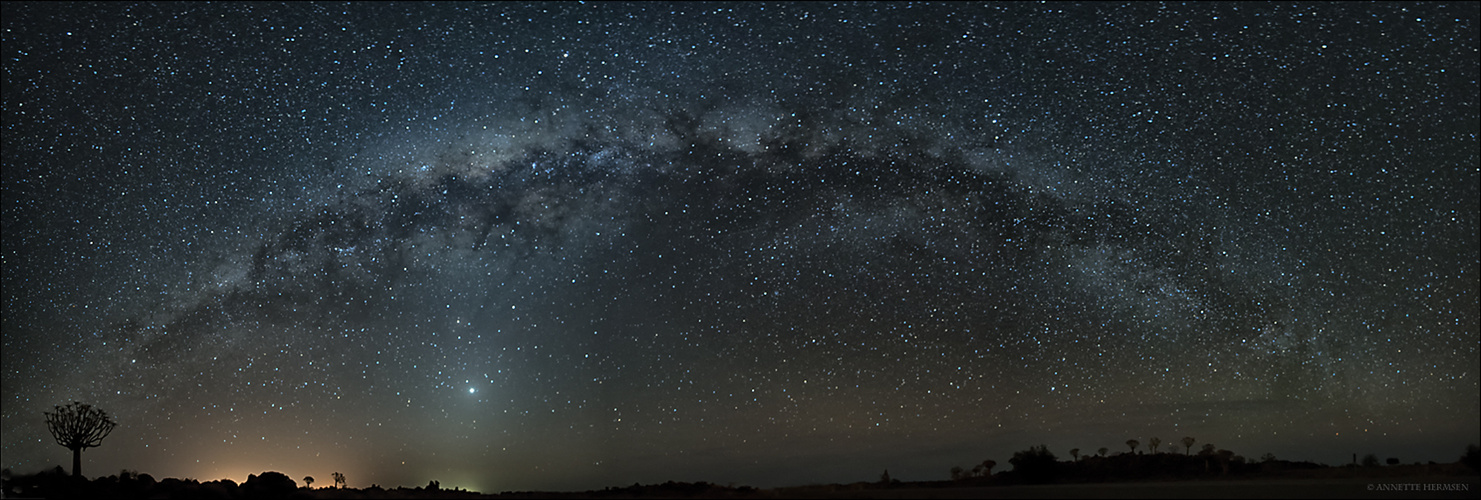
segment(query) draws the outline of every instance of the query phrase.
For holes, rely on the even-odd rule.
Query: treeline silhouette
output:
[[[1255,461],[1213,444],[1205,444],[1196,452],[1192,451],[1193,437],[1180,440],[1184,450],[1143,452],[1136,449],[1140,443],[1135,440],[1127,441],[1130,450],[1113,454],[1101,447],[1096,454],[1080,454],[1078,449],[1070,450],[1071,459],[1063,462],[1043,444],[1016,452],[1009,461],[1013,469],[994,474],[990,471],[995,461],[987,460],[969,471],[961,467],[953,467],[950,472],[953,481],[967,483],[1003,484],[1085,483],[1127,481],[1192,479],[1211,477],[1283,475],[1300,476],[1301,472],[1323,469],[1374,469],[1382,467],[1376,455],[1366,454],[1360,466],[1355,454],[1353,463],[1335,467],[1307,461],[1295,462],[1278,459],[1268,452]],[[1432,462],[1422,471],[1439,474],[1461,472],[1468,467],[1471,473],[1481,472],[1481,447],[1470,444],[1458,462],[1466,467],[1458,468]],[[1385,461],[1390,467],[1402,464],[1398,458],[1390,457]],[[1153,451],[1161,440],[1152,438]]]
[[[613,487],[582,492],[508,491],[493,495],[458,489],[443,489],[438,481],[432,480],[425,487],[388,489],[375,485],[363,489],[345,488],[343,475],[335,473],[336,487],[309,488],[314,478],[305,476],[305,486],[301,487],[285,474],[273,471],[251,476],[243,483],[223,479],[203,482],[192,479],[169,478],[157,480],[148,474],[125,470],[115,475],[90,480],[69,474],[60,465],[31,475],[12,475],[7,468],[3,474],[3,498],[25,498],[126,500],[163,499],[245,500],[344,499],[462,499],[499,497],[504,498],[594,498],[605,497],[628,498],[723,498],[756,496],[761,490],[748,486],[729,486],[700,482],[693,483],[669,481],[659,484]]]
[[[126,470],[118,474],[91,480],[71,475],[59,466],[31,475],[12,475],[7,468],[3,475],[4,497],[71,499],[193,499],[216,500],[278,500],[332,498],[478,498],[484,495],[460,489],[442,489],[437,481],[431,481],[426,487],[385,489],[375,485],[364,489],[299,487],[296,482],[284,474],[271,471],[249,476],[245,482],[239,484],[229,478],[203,482],[192,479],[169,478],[157,480],[149,474]],[[344,485],[343,475],[336,473],[336,486]],[[307,483],[312,483],[311,478],[305,478]]]
[[[967,487],[1027,484],[1076,483],[1249,477],[1333,477],[1309,472],[1338,472],[1367,477],[1439,476],[1470,475],[1481,471],[1481,447],[1470,445],[1457,463],[1396,466],[1397,458],[1388,459],[1389,466],[1383,466],[1372,453],[1361,461],[1336,467],[1313,463],[1278,460],[1269,453],[1253,461],[1210,444],[1193,453],[1190,445],[1181,452],[1139,452],[1132,450],[1113,454],[1102,448],[1092,455],[1071,450],[1071,460],[1061,461],[1047,446],[1039,445],[1015,453],[1008,462],[1013,469],[994,473],[995,461],[986,460],[970,469],[952,468],[952,481],[901,481],[884,472],[877,482],[846,485],[812,485],[761,490],[747,486],[723,486],[705,482],[689,483],[669,481],[661,484],[614,487],[583,492],[505,492],[495,495],[502,498],[583,498],[606,497],[629,498],[668,497],[672,498],[807,497],[849,496],[868,489]],[[459,489],[442,489],[438,481],[430,481],[426,487],[385,489],[377,485],[362,489],[302,487],[283,473],[269,472],[251,476],[242,484],[226,479],[202,482],[191,479],[156,479],[148,474],[125,470],[118,474],[90,480],[72,475],[58,466],[32,475],[14,475],[7,469],[0,473],[0,488],[6,497],[45,498],[257,500],[388,498],[488,498],[492,496]],[[336,486],[345,485],[343,474],[334,474]],[[305,477],[305,484],[313,484],[312,477]]]

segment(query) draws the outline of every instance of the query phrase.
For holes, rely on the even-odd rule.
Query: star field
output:
[[[1352,452],[1449,462],[1481,437],[1478,386],[1478,4],[553,4],[68,4],[4,3],[3,464],[20,473],[67,462],[46,431],[41,412],[77,399],[107,410],[120,425],[101,447],[83,453],[88,476],[126,469],[203,480],[277,470],[294,477],[345,472],[351,486],[441,484],[483,491],[574,490],[673,480],[768,486],[897,478],[944,479],[949,468],[1045,443],[1057,453],[1188,435],[1247,455],[1342,464]]]

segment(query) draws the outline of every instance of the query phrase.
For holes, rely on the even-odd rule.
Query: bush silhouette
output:
[[[1015,452],[1013,457],[1009,461],[1014,467],[1013,472],[1026,482],[1033,483],[1042,483],[1051,481],[1056,475],[1058,466],[1057,457],[1043,444],[1036,447],[1031,447],[1026,450]]]
[[[257,475],[249,475],[248,479],[240,486],[247,498],[264,499],[285,499],[297,489],[296,482],[284,474],[277,472],[270,471]]]

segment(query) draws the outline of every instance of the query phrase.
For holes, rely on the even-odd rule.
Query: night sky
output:
[[[1126,450],[1125,440],[1194,438],[1244,455],[1343,464],[1355,453],[1450,463],[1481,436],[1478,336],[1478,3],[1434,4],[577,4],[77,4],[3,3],[3,466],[23,474],[71,461],[46,431],[42,412],[77,399],[111,412],[120,426],[83,460],[90,477],[132,468],[160,477],[237,480],[270,469],[328,484],[337,470],[355,487],[427,484],[480,490],[575,490],[672,480],[767,486],[874,480],[886,469],[899,480],[947,479],[949,467],[996,460],[1040,442],[1066,460],[1070,448]]]

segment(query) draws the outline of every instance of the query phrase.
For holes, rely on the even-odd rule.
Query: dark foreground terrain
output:
[[[1475,498],[1481,486],[1481,477],[1446,477],[1405,478],[1402,482],[1356,478],[1344,479],[1295,479],[1156,482],[962,487],[954,486],[936,488],[918,487],[849,490],[845,488],[830,490],[802,491],[787,489],[785,495],[775,495],[779,490],[765,490],[764,495],[792,498],[1040,498],[1373,498]]]
[[[1268,474],[1195,478],[1138,479],[1115,482],[1089,482],[1063,476],[1048,484],[1030,484],[1012,471],[957,481],[888,482],[817,485],[764,489],[678,482],[610,488],[580,492],[508,492],[488,494],[455,489],[439,489],[434,482],[425,487],[345,489],[301,487],[282,473],[270,472],[252,476],[242,484],[227,480],[202,482],[169,478],[157,482],[149,475],[130,472],[91,480],[72,478],[58,468],[37,474],[5,477],[2,498],[174,499],[179,498],[235,500],[272,499],[465,499],[670,498],[1268,498],[1477,498],[1481,488],[1481,476],[1473,469],[1458,463],[1383,467],[1327,467],[1279,471]]]

